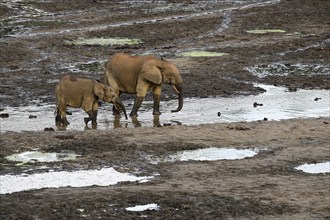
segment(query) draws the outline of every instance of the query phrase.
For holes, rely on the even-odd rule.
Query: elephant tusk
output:
[[[113,104],[116,110],[118,110],[118,108],[114,102]]]
[[[174,84],[173,87],[173,88],[179,95],[180,93],[176,87],[175,86]]]

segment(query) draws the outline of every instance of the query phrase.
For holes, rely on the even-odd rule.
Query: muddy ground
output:
[[[157,175],[152,181],[145,183],[122,183],[107,187],[98,187],[45,189],[0,195],[0,219],[136,219],[141,218],[162,219],[330,219],[330,174],[306,174],[293,168],[301,164],[326,161],[330,161],[329,140],[329,118],[320,118],[244,123],[218,124],[194,126],[177,126],[150,128],[122,128],[105,131],[97,130],[80,131],[5,132],[1,132],[1,175],[8,174],[47,172],[43,162],[18,166],[3,159],[7,155],[37,148],[46,152],[60,152],[73,151],[83,155],[74,162],[54,162],[46,165],[56,170],[98,169],[104,167],[115,167],[118,171],[131,172],[140,175]],[[18,2],[4,1],[0,5],[1,31],[0,75],[1,81],[0,94],[1,108],[4,113],[7,106],[21,106],[54,103],[54,87],[61,76],[66,73],[103,80],[102,67],[108,56],[117,52],[125,52],[135,54],[150,54],[167,59],[177,65],[183,77],[185,97],[231,96],[257,94],[264,91],[252,84],[261,83],[286,86],[290,92],[300,88],[311,89],[330,89],[329,74],[307,74],[271,75],[261,78],[249,72],[247,68],[278,63],[284,64],[289,68],[299,64],[329,68],[330,47],[329,18],[330,2],[325,0],[221,1],[158,1],[154,2],[134,1],[28,1]],[[252,158],[231,161],[225,160],[207,162],[195,161],[152,164],[146,160],[145,155],[162,156],[181,150],[205,148],[213,146],[231,148],[261,148],[260,154]],[[144,43],[128,46],[76,46],[65,43],[72,40],[95,37],[117,37],[140,38]],[[227,53],[227,56],[190,58],[177,55],[188,50],[204,50]],[[129,212],[124,208],[156,202],[161,208],[157,211]],[[287,33],[250,34],[246,31],[256,29],[282,29]],[[175,98],[170,86],[163,85],[163,99]],[[132,99],[130,95],[122,99]]]

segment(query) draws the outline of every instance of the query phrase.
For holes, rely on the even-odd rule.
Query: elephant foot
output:
[[[89,118],[84,118],[84,121],[87,127],[88,122],[92,119]]]
[[[121,108],[116,107],[115,103],[113,106],[112,112],[113,110],[113,115],[120,115],[121,111]]]
[[[119,116],[121,114],[119,112],[115,111],[113,111],[113,115],[115,116]]]
[[[69,124],[69,123],[66,118],[61,118],[60,114],[59,116],[58,114],[55,118],[56,125],[57,124]]]
[[[62,123],[62,121],[60,115],[57,115],[55,118],[55,122],[58,123]]]
[[[132,116],[131,118],[135,128],[139,127],[143,127],[142,126],[140,122],[137,118],[136,116]]]
[[[158,116],[161,115],[161,112],[157,111],[155,111],[154,110],[153,115],[157,116],[158,114]]]
[[[68,124],[69,126],[69,123],[66,118],[62,119],[59,117],[60,118],[56,117],[56,125],[62,126],[61,125],[67,126]]]
[[[93,126],[95,124],[96,126],[97,122],[95,121],[97,121],[96,117],[85,117],[84,120],[85,124],[87,125],[89,121],[92,121]]]
[[[133,112],[131,112],[130,115],[130,117],[138,117],[138,114]]]

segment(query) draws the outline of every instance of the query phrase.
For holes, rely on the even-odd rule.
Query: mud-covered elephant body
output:
[[[126,117],[127,118],[125,109],[120,99],[110,87],[103,84],[95,80],[75,77],[76,76],[65,75],[56,86],[55,94],[56,96],[57,114],[55,119],[57,124],[61,124],[65,125],[69,124],[66,117],[66,110],[67,106],[75,108],[81,107],[87,113],[89,117],[84,119],[85,125],[91,120],[93,125],[96,125],[98,106],[98,100],[100,99],[106,102],[111,103],[118,104],[123,110]]]
[[[106,65],[105,72],[105,78],[118,96],[122,93],[136,94],[136,98],[130,116],[137,116],[137,112],[144,98],[150,89],[153,93],[154,102],[153,111],[154,116],[160,114],[159,108],[161,92],[161,84],[164,83],[172,85],[174,89],[178,94],[178,98],[179,102],[177,110],[172,110],[172,112],[177,112],[181,110],[183,105],[183,95],[182,78],[176,66],[170,62],[156,58],[152,56],[132,56],[121,53],[117,53],[110,58]]]

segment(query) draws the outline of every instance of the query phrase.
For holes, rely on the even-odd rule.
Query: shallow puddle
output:
[[[157,204],[153,203],[149,204],[143,205],[138,205],[133,207],[129,207],[125,209],[128,211],[132,211],[139,212],[151,210],[156,210],[156,211],[160,209],[160,208]]]
[[[300,170],[306,173],[314,174],[325,173],[330,173],[330,163],[329,161],[327,162],[312,164],[304,164],[297,167],[294,169]]]
[[[214,147],[210,148],[200,149],[194,150],[190,150],[180,151],[174,154],[172,154],[162,158],[147,158],[151,164],[156,164],[164,162],[189,161],[191,160],[196,161],[205,161],[228,160],[235,160],[242,159],[250,157],[252,157],[258,154],[259,150],[260,149],[241,149],[221,148],[217,148]]]
[[[45,162],[55,162],[67,160],[75,160],[77,156],[81,156],[74,153],[45,153],[37,151],[26,151],[26,152],[10,155],[4,158],[6,159],[6,160],[23,163]]]
[[[226,122],[247,122],[259,120],[277,120],[298,118],[321,117],[329,117],[330,107],[330,95],[329,90],[309,90],[299,89],[295,92],[288,92],[286,87],[277,87],[269,85],[256,85],[263,88],[268,91],[259,95],[241,96],[230,98],[217,97],[213,98],[188,98],[184,99],[184,105],[182,110],[177,113],[171,113],[171,109],[176,109],[177,105],[177,100],[161,101],[161,106],[162,116],[152,116],[153,101],[144,101],[138,113],[139,117],[125,120],[123,116],[118,117],[114,117],[112,113],[112,105],[106,104],[99,108],[97,129],[109,129],[123,127],[144,127],[180,125],[195,125]],[[0,131],[39,131],[49,127],[56,129],[55,122],[55,104],[48,105],[17,107],[8,107],[4,109],[3,114],[9,114],[9,118],[0,118],[1,127]],[[88,116],[83,110],[69,108],[72,114],[67,116],[70,123],[68,127],[59,129],[63,130],[85,130],[84,117]],[[128,113],[131,111],[133,100],[126,100],[124,104]]]
[[[30,190],[46,188],[73,187],[101,186],[115,185],[120,182],[137,182],[141,183],[146,182],[153,178],[153,176],[146,176],[138,177],[129,173],[121,173],[112,168],[104,168],[99,170],[84,170],[72,172],[68,172],[64,171],[60,172],[54,172],[40,173],[28,175],[4,175],[0,176],[0,194],[6,194],[23,191]]]

